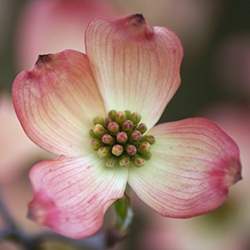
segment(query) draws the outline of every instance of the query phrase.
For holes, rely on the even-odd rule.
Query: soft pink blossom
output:
[[[0,145],[0,178],[1,198],[10,213],[18,224],[25,231],[33,232],[38,229],[26,218],[27,210],[27,203],[32,197],[30,184],[26,175],[29,166],[36,161],[41,158],[44,153],[26,137],[17,118],[10,98],[7,94],[0,94],[0,138],[1,136]]]
[[[243,171],[243,180],[232,189],[230,197],[218,216],[217,212],[209,214],[208,217],[193,218],[185,221],[167,220],[163,221],[159,216],[151,216],[151,222],[147,234],[147,240],[142,242],[146,245],[156,245],[162,241],[161,247],[153,249],[158,250],[167,249],[171,245],[170,249],[187,250],[199,249],[206,250],[245,250],[249,249],[249,233],[250,219],[249,215],[250,207],[249,193],[250,185],[250,170],[249,166],[250,158],[249,150],[250,146],[250,111],[249,107],[224,103],[215,105],[214,107],[210,107],[205,113],[208,117],[214,120],[236,141],[241,153],[241,161],[244,166]],[[170,234],[176,237],[182,236],[175,242],[171,241],[165,236]],[[149,230],[153,227],[158,230]],[[145,250],[152,248],[145,248]]]
[[[28,165],[24,166],[25,165],[20,165],[19,175],[15,176],[12,181],[1,186],[1,198],[3,203],[4,201],[5,206],[12,217],[21,230],[28,233],[33,234],[37,233],[45,229],[39,225],[34,223],[27,218],[27,205],[32,197],[32,188],[27,175],[28,169],[24,169],[29,167]],[[30,154],[29,158],[26,155],[26,159],[33,158],[31,157],[35,155]],[[40,158],[34,157],[38,160]]]
[[[0,97],[0,138],[1,136],[0,145],[0,184],[7,183],[12,180],[23,171],[24,165],[27,165],[28,161],[33,161],[31,158],[36,156],[41,150],[35,145],[27,138],[20,125],[17,118],[10,98],[6,95],[2,94]]]
[[[39,54],[56,53],[66,49],[82,50],[82,42],[84,38],[84,31],[91,20],[98,17],[106,17],[112,15],[116,12],[112,6],[108,1],[102,0],[35,0],[33,1],[29,1],[21,16],[18,28],[17,41],[18,41],[17,48],[18,58],[21,69],[31,67],[35,62]]]
[[[86,55],[77,51],[67,50],[59,53],[40,56],[34,68],[20,73],[15,79],[13,87],[13,97],[16,113],[26,133],[32,140],[43,148],[59,155],[57,159],[39,162],[31,169],[30,176],[34,191],[34,197],[30,205],[30,216],[35,220],[61,234],[74,238],[86,237],[96,232],[102,225],[105,212],[112,203],[123,196],[128,183],[141,200],[163,216],[185,218],[209,212],[222,204],[228,195],[229,187],[241,178],[241,170],[238,147],[231,138],[214,123],[204,118],[191,118],[175,122],[166,123],[155,126],[167,104],[172,98],[180,84],[180,67],[183,55],[182,46],[177,36],[171,31],[163,27],[150,27],[141,14],[137,14],[111,21],[103,20],[93,21],[88,27],[85,34]],[[141,167],[136,166],[107,168],[91,147],[89,131],[92,126],[92,120],[97,116],[103,116],[113,109],[120,111],[130,110],[140,114],[143,122],[147,125],[149,134],[154,135],[155,141],[151,148],[152,158]],[[101,124],[95,132],[100,132]]]

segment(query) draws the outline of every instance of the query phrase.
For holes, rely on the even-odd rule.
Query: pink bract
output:
[[[147,250],[151,249],[175,249],[182,250],[191,249],[214,250],[245,250],[249,248],[249,227],[250,219],[249,215],[250,205],[249,195],[250,183],[250,169],[248,166],[250,159],[249,151],[250,145],[250,109],[245,105],[237,105],[230,103],[220,103],[208,109],[205,114],[219,124],[236,141],[241,153],[241,159],[242,163],[245,167],[243,170],[243,180],[232,189],[229,197],[223,207],[219,210],[204,217],[178,221],[174,220],[164,220],[156,215],[150,217],[151,221],[148,227],[150,230],[146,236],[142,237],[143,249]],[[156,247],[158,242],[162,243],[159,248]],[[174,236],[174,240],[168,238]],[[149,248],[146,246],[156,246]],[[143,209],[142,207],[137,209]]]
[[[29,68],[35,63],[38,54],[56,53],[66,49],[82,50],[82,42],[84,38],[84,31],[91,20],[98,17],[98,18],[112,16],[117,12],[108,1],[102,0],[40,0],[35,0],[33,1],[29,1],[21,14],[21,17],[19,23],[17,37],[18,44],[16,44],[19,64],[21,69]]]
[[[34,191],[34,197],[30,205],[30,216],[35,220],[51,228],[61,234],[74,238],[86,237],[100,229],[105,211],[116,200],[123,196],[127,183],[145,203],[164,216],[183,218],[205,213],[220,206],[227,197],[229,187],[241,178],[241,171],[238,148],[231,138],[214,123],[204,118],[194,118],[154,126],[159,119],[165,107],[174,95],[180,84],[180,67],[183,55],[182,46],[177,36],[166,28],[149,26],[142,15],[138,14],[115,20],[96,20],[89,25],[85,34],[86,55],[72,50],[66,50],[60,53],[40,56],[33,70],[21,72],[16,78],[13,87],[13,100],[17,115],[25,131],[31,140],[45,149],[61,156],[55,160],[40,162],[31,171],[30,176]],[[152,157],[141,169],[134,166],[127,168],[119,167],[111,169],[105,168],[102,162],[91,148],[88,132],[91,127],[92,119],[98,115],[104,116],[111,109],[120,110],[130,110],[140,113],[150,132],[155,137],[157,142],[152,146]]]

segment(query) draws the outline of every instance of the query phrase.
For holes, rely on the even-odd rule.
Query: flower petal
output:
[[[84,153],[84,147],[89,144],[89,137],[88,132],[91,125],[92,118],[97,115],[104,115],[104,107],[95,82],[90,69],[87,57],[82,53],[71,50],[66,50],[60,53],[40,56],[33,70],[21,72],[15,79],[13,89],[13,99],[16,112],[19,119],[27,135],[36,143],[45,149],[54,153],[72,156],[81,155]]]
[[[113,170],[103,167],[102,162],[98,159],[93,157],[75,158],[67,158],[61,157],[53,161],[43,161],[34,166],[30,174],[32,184],[35,194],[33,199],[29,206],[29,214],[31,218],[40,223],[49,227],[58,233],[68,237],[77,238],[86,237],[96,232],[102,226],[104,214],[108,207],[117,199],[123,196],[127,181],[127,169],[117,169]]]
[[[139,112],[142,116],[143,121],[151,128],[159,119],[166,105],[175,93],[180,83],[179,71],[183,53],[180,42],[176,35],[167,29],[162,27],[150,27],[145,21],[142,15],[137,14],[113,21],[108,21],[98,20],[90,24],[86,31],[86,50],[99,87],[104,99],[107,110],[115,109],[118,110],[129,110]]]
[[[172,217],[189,217],[205,213],[220,206],[226,198],[230,186],[236,182],[241,178],[241,168],[238,148],[234,141],[216,125],[208,120],[201,118],[194,118],[170,123],[162,124],[153,128],[150,133],[154,135],[156,139],[156,143],[152,147],[152,157],[146,165],[140,168],[134,168],[129,173],[129,183],[142,200],[162,215]]]

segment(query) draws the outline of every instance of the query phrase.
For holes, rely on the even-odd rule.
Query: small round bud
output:
[[[139,141],[142,137],[142,135],[140,131],[136,130],[134,130],[131,135],[130,137],[132,141]]]
[[[130,119],[131,113],[131,111],[127,110],[123,111],[125,112],[126,118],[126,119]]]
[[[104,127],[104,118],[102,117],[98,116],[93,119],[93,123],[94,125],[99,124],[103,125]]]
[[[134,162],[135,166],[140,167],[144,165],[145,164],[145,160],[141,157],[137,155],[136,155],[133,160],[133,164]]]
[[[107,134],[104,134],[101,139],[104,144],[111,145],[114,143],[114,139],[111,135]]]
[[[145,141],[141,143],[140,144],[138,148],[138,151],[143,154],[144,153],[149,152],[151,144],[149,142]]]
[[[119,161],[119,165],[123,167],[128,167],[130,164],[130,158],[127,156],[122,156],[120,160]]]
[[[102,145],[101,141],[97,139],[92,139],[91,144],[91,145],[94,150],[98,150]]]
[[[117,113],[115,110],[111,110],[111,112],[110,110],[108,114],[109,118],[112,118],[110,119],[115,120],[116,116],[116,112]]]
[[[154,144],[155,142],[155,137],[151,135],[147,135],[143,137],[143,141],[146,141],[150,143],[150,144]]]
[[[114,168],[118,166],[123,167],[128,167],[132,165],[139,167],[144,165],[151,157],[150,147],[155,141],[154,136],[145,134],[148,130],[145,124],[141,122],[141,116],[137,112],[121,111],[111,110],[106,118],[98,116],[93,119],[93,128],[89,131],[90,137],[90,145],[99,157],[104,160],[104,165],[108,168]]]
[[[95,135],[95,136],[99,137],[106,133],[106,129],[100,124],[96,124],[94,127],[93,131]]]
[[[114,134],[115,134],[119,131],[119,127],[118,123],[114,122],[109,122],[107,127],[110,132]]]
[[[129,156],[133,156],[137,153],[137,149],[136,146],[135,146],[131,144],[126,147],[126,151]]]
[[[118,132],[116,136],[117,142],[118,142],[122,144],[126,143],[128,139],[128,137],[126,133],[127,132],[119,132],[119,134]]]
[[[103,146],[99,148],[97,152],[97,154],[100,158],[104,158],[109,156],[110,154],[110,148],[105,146]]]
[[[148,152],[146,152],[142,153],[142,157],[146,160],[149,160],[151,158],[152,154],[149,150]]]
[[[119,111],[120,112],[116,112],[115,121],[120,124],[122,124],[126,119],[126,117],[125,112]]]
[[[123,146],[122,146],[118,144],[117,144],[113,146],[112,149],[112,154],[116,156],[120,156],[123,152],[124,151]]]
[[[114,158],[116,157],[111,157],[107,159],[105,163],[105,166],[108,168],[114,168],[115,167],[117,163],[117,159]]]
[[[134,123],[130,120],[125,120],[127,121],[124,121],[122,125],[122,129],[126,132],[131,132],[132,131],[134,127]]]
[[[141,119],[141,115],[136,112],[132,112],[134,113],[131,113],[130,120],[134,122],[134,124],[138,124],[139,123]]]
[[[137,128],[137,130],[139,130],[142,134],[146,132],[147,130],[147,128],[145,124],[144,123],[140,123]]]

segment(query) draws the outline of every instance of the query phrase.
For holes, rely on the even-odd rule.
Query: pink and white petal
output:
[[[156,142],[152,147],[152,157],[146,165],[140,168],[133,168],[129,173],[129,183],[141,200],[158,212],[165,216],[179,218],[190,217],[208,212],[216,208],[222,204],[228,195],[229,187],[241,179],[241,167],[238,147],[231,138],[220,129],[217,125],[206,119],[200,118],[192,118],[176,122],[167,123],[156,126],[149,132],[156,137]]]
[[[87,150],[85,148],[89,143],[89,137],[88,133],[93,117],[97,115],[104,115],[104,106],[96,84],[91,72],[88,59],[85,55],[79,52],[71,50],[66,50],[57,54],[52,54],[40,56],[34,68],[31,70],[21,72],[15,79],[13,87],[13,100],[15,109],[18,117],[26,133],[34,142],[50,152],[71,156],[77,156],[85,154]]]
[[[87,29],[85,34],[86,44],[86,49],[92,68],[105,103],[106,109],[129,110],[139,112],[142,116],[143,121],[151,128],[159,119],[165,107],[175,93],[180,84],[180,77],[179,72],[183,54],[182,46],[178,38],[174,33],[163,27],[151,27],[147,24],[142,15],[137,14],[113,21],[98,20],[91,23]]]
[[[77,239],[89,236],[99,230],[102,225],[105,212],[112,203],[117,199],[123,196],[126,186],[128,173],[127,169],[117,169],[113,170],[105,168],[100,160],[93,157],[90,156],[81,158],[67,158],[61,157],[52,161],[44,161],[39,163],[33,167],[30,173],[30,177],[35,194],[29,206],[29,216],[37,222],[50,228],[56,232],[65,236]]]

